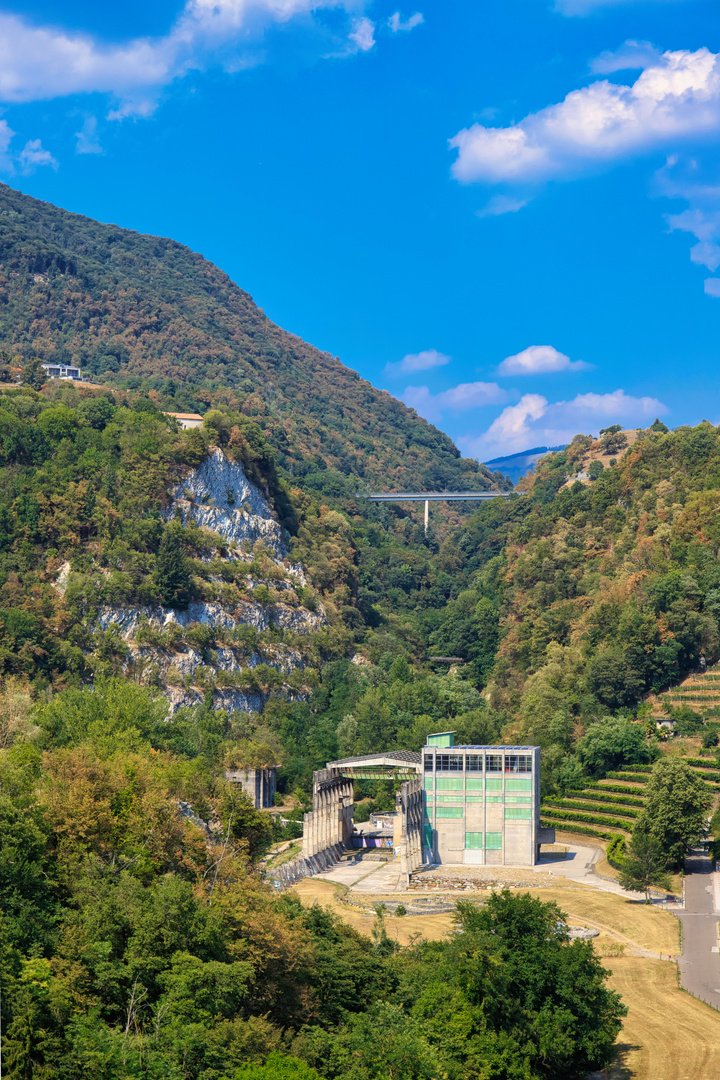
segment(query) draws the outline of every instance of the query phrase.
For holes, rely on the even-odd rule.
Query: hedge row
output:
[[[568,821],[575,821],[592,825],[597,825],[627,830],[631,828],[631,823],[613,818],[607,818],[593,815],[555,809],[551,806],[542,805],[541,812],[552,818]]]
[[[608,833],[592,828],[577,825],[567,829],[566,831],[595,837],[607,840],[611,840],[617,837],[618,833]],[[540,826],[546,828],[550,827],[558,829],[562,832],[562,826],[558,826],[555,821],[540,820]]]
[[[641,811],[612,805],[606,808],[601,806],[596,807],[588,805],[580,801],[569,800],[550,796],[545,799],[544,803],[558,808],[612,815],[613,813],[623,817],[628,817],[635,820],[639,815]]]
[[[611,771],[606,774],[608,779],[623,780],[630,782],[643,784],[648,782],[648,776],[635,773],[625,773],[618,771]]]
[[[582,797],[584,799],[601,802],[606,802],[621,805],[644,807],[645,803],[644,799],[635,797],[628,797],[623,795],[605,794],[601,791],[584,789],[568,789],[567,794],[572,798]]]
[[[618,835],[611,841],[606,850],[606,856],[607,860],[615,869],[622,870],[625,853],[625,841],[624,837]]]
[[[643,773],[648,773],[652,772],[653,766],[652,764],[639,764],[626,767],[622,767],[617,771],[622,774]]]
[[[691,702],[708,703],[720,702],[720,695],[714,692],[705,694],[693,693],[687,693],[683,694],[675,693],[666,693],[663,697],[664,700],[683,702]]]
[[[603,783],[602,785],[596,784],[588,785],[603,791],[615,792],[630,795],[645,796],[644,788],[637,788],[628,786],[622,787],[618,785],[608,784]]]
[[[699,758],[685,758],[685,762],[691,766],[698,767],[702,767],[709,770],[716,771],[718,774],[718,779],[720,779],[720,765],[714,765],[710,760]]]

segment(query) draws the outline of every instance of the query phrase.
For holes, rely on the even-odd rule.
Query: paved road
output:
[[[568,845],[565,857],[552,853],[541,853],[540,859],[535,869],[573,880],[580,881],[601,891],[611,892],[638,901],[638,895],[627,892],[621,888],[617,881],[599,877],[594,870],[594,865],[604,853],[598,847],[574,845]]]
[[[720,1008],[720,958],[717,952],[718,940],[717,926],[720,915],[716,911],[712,865],[706,853],[697,848],[686,860],[685,899],[685,910],[675,912],[683,924],[683,951],[679,961],[682,987],[716,1008]]]

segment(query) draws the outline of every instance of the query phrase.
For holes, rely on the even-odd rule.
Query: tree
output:
[[[24,365],[21,378],[22,384],[38,391],[42,389],[47,380],[47,375],[42,365],[42,361],[38,358],[33,358]]]
[[[158,552],[155,573],[158,593],[163,604],[181,609],[187,607],[192,591],[191,574],[188,560],[175,528],[170,527],[164,530]]]
[[[636,702],[644,690],[644,680],[630,665],[623,649],[619,647],[602,647],[588,663],[587,672],[588,687],[601,703],[613,710]]]
[[[592,481],[597,480],[604,470],[604,465],[599,459],[595,459],[590,464],[588,468],[588,476]]]
[[[666,755],[655,764],[651,778],[647,786],[646,807],[635,828],[641,828],[657,840],[667,867],[680,867],[687,849],[701,839],[707,814],[712,804],[711,792],[699,776],[680,758]]]
[[[626,850],[620,873],[620,885],[628,891],[646,892],[646,903],[650,903],[649,887],[655,885],[669,890],[671,886],[670,879],[666,869],[665,859],[658,839],[643,828],[636,827],[633,832],[632,839]]]
[[[624,720],[605,717],[600,721],[591,725],[586,734],[578,743],[577,752],[581,762],[592,776],[600,777],[621,765],[643,764],[652,760],[652,753],[646,741],[644,728],[640,725]]]

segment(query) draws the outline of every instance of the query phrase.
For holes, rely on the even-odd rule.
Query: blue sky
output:
[[[669,425],[720,419],[720,7],[712,0],[421,0],[416,4],[364,0],[128,0],[118,7],[75,0],[11,0],[0,7],[0,165],[3,179],[24,192],[104,221],[181,240],[219,265],[280,325],[328,351],[450,433],[464,452],[483,459],[561,440],[617,422],[636,427],[661,415]]]

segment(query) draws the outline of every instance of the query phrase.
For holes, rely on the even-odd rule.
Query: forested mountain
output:
[[[278,328],[228,276],[199,255],[171,240],[143,235],[72,214],[0,185],[0,336],[6,350],[27,358],[79,363],[86,375],[111,385],[151,392],[159,406],[177,411],[205,411],[210,404],[239,411],[256,420],[269,437],[281,463],[291,474],[311,478],[320,471],[323,486],[349,495],[362,480],[389,490],[400,487],[487,489],[491,484],[488,469],[460,456],[450,439],[387,393],[379,391],[336,359]]]
[[[328,357],[278,329],[221,272],[180,246],[72,216],[3,188],[0,192],[0,311],[5,357],[75,359],[105,385],[46,384],[30,362],[19,385],[0,386],[0,979],[3,991],[3,1062],[11,1079],[170,1077],[179,1080],[483,1080],[571,1080],[607,1063],[623,1012],[587,942],[569,942],[558,909],[526,897],[495,896],[482,911],[462,906],[453,938],[396,952],[379,919],[372,942],[323,912],[271,894],[258,874],[258,860],[279,829],[225,781],[226,765],[277,761],[280,791],[296,819],[309,804],[313,770],[342,755],[421,745],[429,731],[454,729],[463,742],[529,741],[543,748],[542,793],[556,802],[623,764],[648,769],[660,753],[646,696],[720,655],[720,433],[712,425],[622,433],[615,425],[596,443],[584,436],[541,460],[520,494],[423,526],[407,508],[354,499],[359,484],[489,486],[488,471],[461,459],[448,439]],[[654,773],[647,801],[628,813],[663,873],[696,838],[710,804],[704,781],[676,756]],[[695,808],[674,833],[654,807],[685,784]],[[358,818],[395,804],[391,782],[361,783]],[[680,729],[717,739],[715,716],[678,709]],[[183,433],[163,409],[201,409],[203,427]]]

